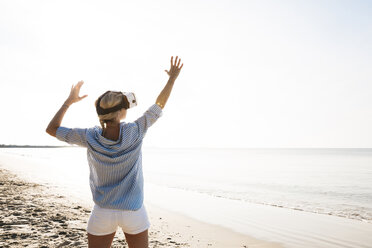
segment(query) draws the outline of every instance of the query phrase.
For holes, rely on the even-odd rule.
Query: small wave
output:
[[[335,216],[350,219],[352,219],[369,223],[372,223],[372,208],[362,207],[354,205],[341,204],[327,205],[315,202],[311,202],[302,200],[301,204],[297,204],[289,202],[278,202],[262,201],[255,199],[242,199],[241,197],[233,196],[238,192],[225,192],[221,191],[217,192],[209,190],[191,189],[192,188],[172,186],[171,188],[179,189],[187,191],[190,191],[202,194],[206,194],[215,197],[227,199],[229,200],[240,201],[256,204],[281,208],[291,209],[297,211],[301,211],[319,214]]]

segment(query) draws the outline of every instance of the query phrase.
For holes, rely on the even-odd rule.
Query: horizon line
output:
[[[160,146],[143,146],[144,148],[155,149],[372,149],[372,147],[220,147],[200,146],[183,146],[185,147],[179,146],[170,147]],[[78,147],[80,146],[72,145],[26,145],[6,144],[0,144],[0,148],[53,148],[74,147]]]

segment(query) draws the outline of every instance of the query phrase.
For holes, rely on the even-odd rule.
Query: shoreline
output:
[[[372,223],[330,215],[320,214],[226,199],[192,191],[158,185],[147,181],[145,189],[145,205],[148,212],[151,224],[149,240],[156,243],[150,243],[150,247],[245,247],[301,247],[326,248],[347,247],[354,248],[369,247],[372,242]],[[5,169],[16,175],[22,181],[41,184],[47,192],[55,196],[63,196],[64,208],[76,207],[75,203],[89,211],[93,207],[93,203],[88,183],[88,170],[86,166],[79,166],[87,162],[79,150],[71,149],[66,158],[59,156],[50,156],[54,153],[39,153],[35,150],[31,153],[0,153],[0,169]],[[121,230],[117,232],[118,239],[125,239]],[[87,222],[88,217],[83,221]],[[54,201],[62,200],[58,198]]]
[[[87,240],[86,225],[89,217],[90,209],[65,195],[51,191],[49,186],[26,181],[21,179],[11,171],[0,168],[0,227],[0,247],[7,247],[87,247]],[[145,203],[149,214],[151,225],[149,232],[149,247],[246,247],[279,248],[281,245],[255,239],[219,226],[201,222],[174,212],[166,210],[151,204]],[[111,247],[127,247],[122,231],[118,229]]]

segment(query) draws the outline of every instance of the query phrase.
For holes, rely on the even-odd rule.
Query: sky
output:
[[[351,148],[372,147],[372,2],[355,0],[272,1],[268,0],[247,1],[239,0],[81,1],[0,1],[0,89],[1,127],[0,144],[59,145],[63,144],[45,133],[48,123],[68,96],[71,85],[84,80],[81,94],[89,94],[86,99],[70,107],[62,123],[66,127],[91,127],[99,124],[93,102],[108,89],[135,92],[139,106],[129,110],[126,121],[133,121],[144,113],[154,102],[167,81],[167,74],[163,71],[169,68],[171,56],[180,56],[184,65],[161,117],[148,132],[144,144],[149,147],[288,148],[347,147]]]

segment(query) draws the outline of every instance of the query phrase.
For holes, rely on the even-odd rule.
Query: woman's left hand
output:
[[[87,95],[79,96],[80,89],[84,82],[83,81],[79,81],[76,85],[72,85],[72,86],[69,97],[67,99],[65,102],[65,104],[70,105],[79,101],[87,97]]]

